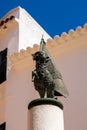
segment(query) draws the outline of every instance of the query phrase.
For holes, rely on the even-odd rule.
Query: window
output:
[[[0,52],[0,84],[6,80],[6,72],[7,68],[6,70],[7,66],[7,47],[6,49]]]
[[[2,124],[0,124],[0,130],[5,130],[6,128],[6,123],[5,122]]]

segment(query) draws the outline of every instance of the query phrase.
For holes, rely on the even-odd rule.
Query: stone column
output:
[[[28,106],[28,107],[30,114],[30,130],[64,130],[64,126],[63,113],[63,106],[61,102],[55,99],[47,98],[46,99],[40,98],[42,99],[37,99],[32,101]]]

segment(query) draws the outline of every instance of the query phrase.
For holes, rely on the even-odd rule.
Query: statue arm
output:
[[[39,77],[35,69],[33,72],[32,70],[32,82],[34,82],[34,78],[37,77],[39,80]]]

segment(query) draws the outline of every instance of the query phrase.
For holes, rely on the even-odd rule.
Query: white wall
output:
[[[28,119],[27,121],[28,117],[28,104],[34,97],[35,99],[35,95],[38,95],[35,92],[34,88],[31,81],[31,68],[28,68],[24,69],[20,71],[16,71],[13,69],[9,72],[7,81],[7,85],[6,89],[8,100],[6,103],[6,125],[7,123],[6,128],[7,126],[6,130],[12,130],[10,129],[14,130],[16,129],[17,130],[21,129],[22,130],[28,130]]]
[[[78,130],[76,129],[82,130],[82,129],[86,130],[87,127],[86,122],[87,116],[86,112],[87,108],[86,96],[87,90],[87,81],[86,77],[87,73],[87,67],[86,69],[87,63],[86,59],[87,51],[87,46],[83,46],[83,47],[77,49],[73,51],[69,52],[64,55],[62,55],[59,57],[55,57],[54,61],[58,70],[62,73],[64,81],[69,91],[69,96],[67,99],[61,98],[59,99],[63,102],[64,106],[64,122],[65,130]],[[8,94],[6,95],[9,95],[8,102],[6,102],[6,114],[7,130],[13,129],[14,130],[19,130],[19,128],[23,130],[25,129],[27,130],[28,128],[28,110],[27,108],[28,104],[30,101],[39,97],[38,93],[34,90],[34,87],[31,81],[31,71],[33,70],[34,64],[33,67],[30,59],[29,63],[29,67],[21,67],[23,62],[20,62],[21,64],[18,64],[20,67],[16,68],[11,68],[13,69],[9,72],[8,77],[6,90]],[[26,66],[26,61],[25,64]]]
[[[5,110],[6,104],[5,91],[5,83],[3,83],[1,87],[0,85],[0,124],[1,124],[6,121],[5,118]]]
[[[26,49],[28,47],[33,47],[34,44],[39,44],[43,34],[45,40],[48,40],[46,39],[51,38],[43,28],[23,9],[24,8],[18,7],[14,9],[7,13],[2,19],[5,20],[6,18],[10,18],[10,16],[15,16],[15,19],[11,20],[6,23],[1,27],[0,28],[0,50],[2,50],[6,48],[7,46],[9,50],[9,54],[13,54],[14,52],[18,52],[22,49]],[[4,26],[8,27],[5,29],[3,29]]]
[[[0,38],[0,51],[5,50],[3,49],[8,48],[8,54],[10,55],[14,53],[14,52],[18,52],[18,48],[19,38],[19,28],[17,23],[15,22],[17,21],[13,21],[11,24],[11,22],[6,25],[7,27],[7,29],[4,29],[0,30],[0,35],[1,33]]]
[[[3,49],[8,48],[8,55],[19,52],[22,49],[26,49],[26,47],[32,46],[36,43],[39,44],[41,38],[43,33],[45,39],[49,38],[50,37],[38,24],[25,10],[20,7],[18,7],[8,12],[2,19],[3,20],[7,19],[5,18],[10,18],[11,15],[15,16],[15,19],[11,20],[6,23],[1,27],[0,28],[0,51],[5,50]],[[20,119],[22,119],[21,122],[24,118],[25,119],[25,123],[24,126],[25,126],[27,119],[26,120],[27,114],[27,109],[28,101],[26,100],[30,100],[29,94],[30,96],[31,92],[29,88],[29,85],[28,82],[26,86],[25,87],[26,82],[23,80],[21,79],[24,79],[24,77],[23,77],[25,72],[20,75],[21,74],[17,72],[17,73],[12,70],[11,71],[8,76],[8,72],[7,72],[7,80],[6,84],[3,86],[1,83],[0,88],[0,96],[1,94],[0,101],[0,123],[3,123],[5,120],[7,125],[6,124],[7,129],[15,129],[16,126],[18,130],[19,126],[24,124],[20,122]],[[11,69],[9,62],[8,63],[8,68],[7,70],[8,71],[9,71],[8,69]],[[30,75],[26,72],[25,77]],[[22,88],[23,90],[22,92],[19,96],[19,94]],[[2,99],[3,91],[5,96]],[[10,80],[9,82],[9,77],[11,74]],[[4,29],[4,26],[8,27]],[[17,106],[17,109],[15,109],[15,106]],[[16,119],[16,117],[19,113],[19,115]],[[22,127],[22,129],[25,129],[25,127]],[[24,93],[25,96],[23,96],[23,91]],[[26,81],[29,82],[29,79]],[[20,108],[21,106],[21,110],[20,112]],[[22,81],[24,82],[22,83],[21,81]],[[17,88],[17,89],[15,88],[16,86]],[[30,94],[27,93],[29,92]],[[26,71],[28,70],[24,70]],[[28,71],[29,73],[29,69]],[[31,77],[27,77],[29,78]],[[26,87],[26,89],[24,88]],[[25,110],[26,108],[26,112]],[[22,114],[23,112],[23,116]],[[6,119],[5,117],[6,115]],[[17,77],[19,78],[16,78]],[[31,85],[30,86],[31,88]],[[13,127],[15,128],[12,128]]]
[[[65,106],[64,109],[65,130],[86,130],[87,128],[87,113],[86,115],[87,107],[87,100],[86,102],[87,96],[87,59],[86,61],[87,53],[87,46],[83,47],[78,49],[79,50],[74,51],[71,53],[66,54],[65,56],[61,57],[60,58],[55,60],[58,67],[62,74],[66,85],[69,91],[69,97],[67,99],[63,99],[64,105]]]
[[[35,44],[39,44],[43,34],[45,40],[49,39],[47,38],[52,38],[46,33],[48,32],[44,31],[44,29],[32,18],[24,9],[20,8],[20,16],[19,23],[20,21],[19,28],[19,50],[23,49],[27,49],[25,48],[29,46],[31,47]]]

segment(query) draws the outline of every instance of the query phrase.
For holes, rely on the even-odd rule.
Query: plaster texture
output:
[[[30,109],[30,130],[64,130],[63,114],[63,110],[62,110],[57,106],[47,104],[45,105],[34,106],[34,107]]]
[[[49,40],[49,42],[47,46],[56,66],[56,68],[58,68],[62,75],[65,83],[69,92],[69,96],[67,99],[61,98],[59,99],[63,102],[64,108],[64,128],[68,130],[78,130],[76,129],[82,130],[82,129],[86,130],[87,128],[86,122],[87,118],[87,114],[85,114],[85,113],[87,109],[87,104],[86,100],[87,96],[87,81],[86,77],[87,73],[87,59],[86,61],[87,53],[87,34],[85,31],[85,35],[81,35],[80,37],[72,39],[73,40],[68,41],[65,43],[57,44],[60,42],[55,42],[55,40]],[[31,81],[31,72],[34,68],[34,63],[31,56],[32,52],[36,51],[37,47],[34,46],[34,48],[29,50],[21,51],[20,54],[10,57],[11,61],[12,68],[8,76],[8,82],[7,80],[8,85],[7,89],[8,95],[12,95],[13,97],[17,96],[15,100],[16,106],[13,102],[9,100],[8,109],[6,113],[8,118],[9,123],[8,127],[9,126],[13,123],[14,128],[12,129],[16,128],[17,129],[13,122],[18,125],[18,121],[16,119],[15,113],[13,113],[15,111],[16,111],[17,115],[20,115],[23,116],[23,122],[21,126],[21,129],[25,127],[25,128],[29,129],[29,123],[30,122],[26,123],[28,118],[29,121],[29,117],[27,117],[27,113],[29,115],[27,112],[27,104],[32,100],[39,97],[38,93],[34,90],[34,87]],[[10,115],[10,118],[9,116],[11,112],[12,108],[13,109],[12,113],[14,117],[13,119]],[[18,117],[21,123],[22,119],[18,116]],[[21,108],[19,111],[19,107]],[[15,105],[16,107],[16,109],[15,110]],[[9,119],[12,118],[12,120]]]
[[[44,29],[32,18],[24,9],[20,8],[19,11],[20,9],[20,15],[19,24],[20,22],[19,27],[19,50],[24,49],[26,49],[28,46],[33,47],[34,44],[39,44],[43,34],[45,40],[47,41],[48,38],[52,38],[46,33],[48,32],[44,31]]]

